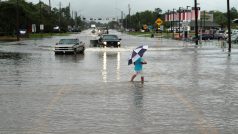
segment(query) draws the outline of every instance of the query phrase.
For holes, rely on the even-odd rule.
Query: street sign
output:
[[[148,28],[148,26],[147,25],[143,25],[143,30],[147,30]]]
[[[40,30],[43,31],[44,29],[44,25],[42,24],[40,24]]]
[[[35,33],[36,31],[36,24],[32,24],[32,32]]]
[[[163,22],[159,17],[155,22],[157,25],[161,25]]]

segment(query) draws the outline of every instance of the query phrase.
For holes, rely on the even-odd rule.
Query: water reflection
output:
[[[135,86],[134,90],[133,91],[133,105],[132,112],[130,113],[134,113],[132,115],[132,119],[134,123],[133,123],[134,125],[135,133],[141,133],[142,129],[144,125],[144,119],[145,121],[144,113],[144,109],[143,104],[144,106],[143,100],[144,102],[143,97],[144,97],[143,92],[143,88],[142,88]]]
[[[120,55],[121,57],[120,52],[117,52],[117,69],[116,67],[117,72],[116,70],[117,76],[116,74],[117,78],[115,79],[120,80]]]
[[[107,54],[105,51],[103,54],[103,65],[102,74],[103,82],[107,82]]]
[[[82,54],[76,54],[78,55],[71,54],[73,55],[65,54],[67,55],[63,54],[61,55],[55,55],[55,59],[63,63],[66,62],[71,62],[76,63],[84,59],[84,55]]]
[[[121,53],[119,52],[115,53],[117,54],[113,53],[110,53],[105,51],[104,53],[103,51],[102,64],[102,70],[101,70],[103,82],[108,82],[109,69],[113,72],[109,72],[111,73],[109,74],[117,78],[114,78],[119,81],[120,79],[120,71],[121,67],[120,66],[121,62],[120,64],[121,60]],[[115,59],[116,60],[116,65],[114,69],[114,67],[115,64],[112,63],[115,63]],[[108,66],[113,67],[113,68],[108,68]],[[109,63],[109,60],[111,60],[113,61]],[[112,64],[114,64],[112,66],[111,64]],[[115,73],[117,74],[114,74]]]

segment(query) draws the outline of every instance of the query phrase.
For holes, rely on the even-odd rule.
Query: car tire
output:
[[[79,52],[83,54],[85,50],[85,47],[83,47],[83,49]]]
[[[76,56],[77,52],[77,51],[75,47],[73,54],[74,53]]]

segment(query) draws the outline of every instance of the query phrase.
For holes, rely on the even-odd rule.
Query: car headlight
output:
[[[116,44],[120,45],[122,43],[119,42]]]
[[[103,42],[104,45],[107,45],[107,42]]]

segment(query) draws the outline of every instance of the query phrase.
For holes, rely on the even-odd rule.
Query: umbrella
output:
[[[148,46],[147,45],[143,45],[141,46],[140,46],[133,50],[133,51],[130,57],[129,56],[128,65],[129,65],[133,63],[138,59],[143,56],[143,55],[148,48]]]

